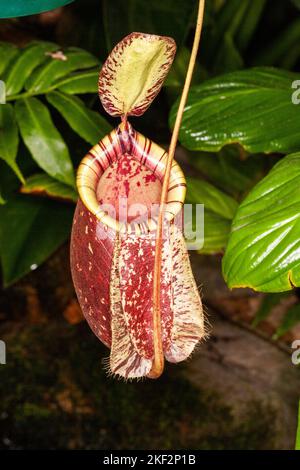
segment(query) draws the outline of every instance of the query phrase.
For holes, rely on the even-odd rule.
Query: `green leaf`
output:
[[[73,212],[73,206],[71,205],[58,203],[47,199],[18,196],[8,201],[5,205],[0,207],[0,253],[2,266],[4,285],[7,286],[16,281],[27,273],[33,270],[43,262],[68,238],[72,222]]]
[[[255,60],[256,64],[261,65],[281,65],[281,61],[285,58],[285,56],[290,54],[293,49],[296,48],[299,43],[300,37],[300,19],[298,18],[289,24],[285,31],[284,31],[276,38],[272,40],[271,45],[262,50],[262,51]]]
[[[231,221],[213,213],[206,209],[204,209],[204,244],[199,253],[204,254],[214,254],[223,252],[227,244],[230,232],[231,225]]]
[[[177,45],[181,45],[184,41],[186,37],[194,19],[195,9],[196,4],[195,0],[175,0],[163,0],[130,0],[126,2],[122,0],[103,0],[103,23],[106,40],[107,50],[110,52],[116,43],[117,43],[131,31],[142,31],[155,34],[169,36],[175,39]]]
[[[229,33],[225,33],[222,42],[219,46],[218,51],[214,59],[214,64],[213,69],[215,74],[223,72],[229,72],[235,70],[241,69],[243,66],[243,60],[236,46],[232,37]]]
[[[224,277],[229,287],[250,287],[255,290],[265,292],[283,292],[300,285],[300,187],[299,183],[300,173],[300,153],[296,153],[286,157],[277,163],[266,177],[255,186],[239,207],[232,225],[232,229],[225,255],[223,259],[223,269]]]
[[[300,135],[299,131],[300,119],[299,107],[292,103],[291,83],[298,78],[296,74],[270,68],[255,68],[235,72],[207,81],[200,85],[192,88],[185,110],[179,137],[181,143],[190,150],[218,151],[227,144],[239,144],[250,153],[269,153],[273,152],[286,153],[297,151],[300,147]],[[175,103],[171,111],[170,122],[173,124],[179,103]]]
[[[187,194],[187,202],[194,204],[204,204],[204,245],[200,253],[214,253],[222,251],[226,245],[230,230],[231,221],[236,211],[238,204],[235,200],[210,184],[206,181],[188,177],[187,180],[188,189]]]
[[[214,155],[210,153],[203,152],[191,153],[189,156],[189,163],[203,174],[209,181],[230,193],[230,194],[235,195],[242,193],[248,190],[263,176],[264,166],[266,159],[262,159],[261,155],[252,155],[243,161],[238,155],[237,148],[233,147],[226,147],[218,153]],[[275,163],[275,157],[272,157]]]
[[[66,93],[73,94],[94,93],[98,93],[98,84],[99,70],[94,71],[88,71],[78,72],[71,74],[57,81],[53,85],[61,91]]]
[[[295,450],[300,450],[300,401],[299,401],[298,418],[298,424],[296,437],[296,441]],[[300,6],[300,1],[299,4]]]
[[[209,183],[203,180],[199,180],[195,178],[187,177],[188,189],[188,198],[192,201],[196,203],[201,203],[205,204],[206,208],[218,215],[219,215],[228,220],[232,220],[235,214],[238,207],[238,203],[230,196],[219,190]]]
[[[266,4],[266,0],[251,0],[242,23],[237,33],[236,38],[236,42],[240,50],[245,50],[249,44],[253,36],[259,21],[261,17]]]
[[[0,64],[0,78],[3,79],[2,75],[3,73],[11,62],[19,54],[19,50],[15,45],[5,42],[0,42],[0,55],[1,59]]]
[[[276,339],[275,340],[279,338],[288,332],[288,331],[299,323],[300,323],[300,304],[295,304],[297,305],[292,306],[285,315],[281,324],[274,335],[273,334],[273,339]]]
[[[215,59],[218,52],[222,48],[225,35],[233,40],[236,33],[239,29],[241,23],[245,15],[247,9],[251,0],[230,0],[223,3],[216,16],[215,21],[213,18],[213,27],[207,30],[207,34],[203,37],[205,46],[204,49],[204,54],[208,62],[214,67]]]
[[[22,90],[24,83],[36,67],[47,60],[47,53],[55,50],[59,47],[55,44],[47,42],[35,42],[30,44],[22,50],[19,56],[14,60],[5,77],[6,89],[7,95],[15,94]]]
[[[62,182],[72,186],[74,185],[74,172],[68,149],[62,137],[54,125],[47,107],[36,98],[31,97],[23,100],[17,101],[15,107],[17,120],[20,130],[23,139],[33,158],[44,171],[54,178]]]
[[[25,182],[23,176],[16,162],[19,140],[18,130],[12,105],[8,104],[0,105],[0,158],[4,160],[11,168],[15,173],[21,182]]]
[[[186,74],[190,57],[190,50],[186,47],[182,47],[176,54],[172,67],[165,81],[164,85],[165,87],[182,88],[184,84]],[[200,78],[201,70],[200,72],[200,67],[198,63],[196,63],[195,68],[193,75],[192,83],[196,83]]]
[[[68,48],[63,54],[64,60],[52,57],[48,58],[45,63],[38,68],[34,72],[25,83],[25,88],[32,93],[42,93],[47,91],[59,78],[63,77],[76,70],[77,70],[90,68],[100,64],[97,58],[88,52],[77,48]]]
[[[46,95],[48,102],[57,109],[75,132],[92,145],[94,145],[102,138],[112,130],[111,126],[107,122],[100,114],[87,108],[81,100],[74,96],[55,91]]]
[[[256,327],[270,315],[274,307],[278,305],[281,301],[288,294],[284,293],[279,293],[275,294],[268,294],[264,296],[260,306],[258,310],[252,323],[252,327]]]
[[[46,195],[55,199],[61,199],[70,201],[77,202],[78,198],[78,194],[74,189],[69,186],[62,183],[54,179],[45,173],[40,173],[27,178],[25,184],[21,187],[21,192],[25,194],[38,195]]]

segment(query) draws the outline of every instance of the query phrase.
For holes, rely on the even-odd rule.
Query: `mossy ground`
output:
[[[168,366],[165,375],[157,381],[123,382],[107,375],[100,360],[109,353],[94,336],[85,323],[70,327],[62,318],[42,325],[6,324],[4,338],[7,343],[7,364],[0,366],[0,447],[18,449],[53,448],[84,449],[180,449],[254,449],[271,448],[273,444],[272,423],[272,410],[266,410],[256,403],[251,404],[246,414],[237,422],[232,416],[231,410],[224,399],[214,391],[195,389],[188,380],[182,378],[181,371],[185,366]]]

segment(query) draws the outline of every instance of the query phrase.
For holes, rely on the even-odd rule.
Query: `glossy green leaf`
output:
[[[44,173],[40,173],[27,178],[25,184],[21,187],[21,192],[25,194],[38,195],[45,195],[57,199],[69,200],[70,201],[77,202],[78,198],[78,195],[75,189],[56,180]]]
[[[286,157],[277,163],[266,177],[255,186],[239,207],[232,225],[232,229],[223,262],[223,269],[224,277],[229,287],[250,287],[256,290],[266,292],[280,292],[290,290],[295,286],[300,286],[300,187],[299,183],[300,175],[300,153],[296,153]]]
[[[49,57],[44,64],[34,71],[26,82],[25,87],[28,91],[36,93],[42,93],[47,91],[59,78],[63,77],[76,70],[77,70],[90,68],[100,64],[97,58],[88,52],[77,48],[69,48],[65,51],[63,51],[61,58]]]
[[[19,56],[13,62],[6,74],[5,79],[7,95],[15,94],[22,90],[24,83],[36,67],[47,60],[47,53],[58,49],[58,45],[48,42],[35,42],[30,44],[20,52]]]
[[[231,221],[236,211],[238,204],[233,198],[227,195],[210,184],[206,181],[188,177],[187,180],[188,187],[187,196],[187,203],[198,204],[204,204],[204,245],[200,253],[215,253],[223,250],[227,242],[230,231]]]
[[[11,62],[12,60],[16,58],[19,53],[19,49],[14,45],[10,43],[4,42],[0,42],[0,55],[1,59],[0,64],[0,78],[3,79],[3,73]]]
[[[44,171],[54,178],[62,182],[74,186],[74,172],[68,149],[62,137],[54,125],[47,107],[36,98],[29,98],[17,101],[15,107],[17,120],[22,137],[33,158]]]
[[[277,339],[286,334],[289,330],[295,326],[300,323],[300,304],[298,303],[290,308],[285,315],[280,326],[278,328],[273,336],[273,339]]]
[[[73,206],[68,204],[63,204],[43,198],[34,198],[22,195],[16,197],[0,207],[0,253],[4,283],[6,287],[16,281],[27,273],[35,269],[51,255],[69,236],[73,214]]]
[[[22,182],[24,181],[22,174],[16,162],[19,140],[18,130],[12,105],[8,104],[0,105],[0,158],[4,160],[11,168]]]
[[[61,79],[54,83],[55,88],[57,88],[61,91],[66,93],[73,94],[94,93],[98,93],[98,85],[99,69],[96,70],[77,72],[69,75]]]
[[[296,74],[270,68],[255,68],[235,72],[209,80],[198,86],[192,88],[184,114],[179,138],[181,143],[190,150],[218,151],[226,144],[238,144],[251,153],[267,153],[276,152],[287,153],[295,151],[300,148],[300,135],[299,131],[300,119],[300,108],[292,103],[292,92],[291,83],[298,78]],[[177,108],[177,103],[172,107],[170,119],[172,125],[174,121]]]
[[[178,46],[183,43],[194,20],[195,14],[196,0],[175,0],[163,0],[153,0],[149,2],[148,0],[130,0],[125,2],[122,0],[103,0],[103,20],[107,49],[110,52],[116,43],[117,43],[130,32],[134,31],[138,31],[167,36],[174,38]]]
[[[75,132],[92,145],[94,145],[102,138],[112,130],[111,126],[107,122],[100,114],[87,108],[83,102],[79,98],[56,91],[46,95],[48,102],[57,109]]]

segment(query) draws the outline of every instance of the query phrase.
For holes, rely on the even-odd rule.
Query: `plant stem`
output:
[[[59,84],[54,84],[47,89],[45,90],[39,91],[33,92],[35,91],[27,91],[12,95],[7,96],[6,98],[6,102],[20,100],[18,99],[23,99],[37,96],[41,95],[45,95],[53,91],[57,88]]]
[[[155,257],[153,287],[153,332],[154,354],[153,366],[148,376],[151,378],[157,378],[162,374],[164,366],[164,357],[162,341],[161,326],[161,297],[160,293],[161,273],[162,251],[162,243],[163,221],[169,185],[170,174],[178,138],[179,131],[186,102],[192,78],[199,46],[203,21],[205,0],[199,0],[197,21],[193,45],[184,85],[178,109],[175,123],[169,147],[168,155],[162,189],[156,236]]]

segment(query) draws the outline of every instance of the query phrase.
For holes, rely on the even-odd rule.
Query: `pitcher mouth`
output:
[[[77,174],[77,186],[80,197],[86,208],[100,221],[105,225],[117,232],[131,234],[138,234],[151,232],[157,229],[157,219],[158,211],[154,210],[142,220],[127,221],[111,215],[99,200],[97,196],[97,187],[105,171],[115,162],[126,154],[147,168],[161,183],[164,176],[166,163],[168,154],[165,150],[133,129],[128,121],[124,121],[106,137],[93,147],[80,163]],[[174,161],[172,166],[167,200],[164,212],[166,222],[170,224],[181,211],[184,203],[186,192],[186,181],[183,173],[178,163]]]

